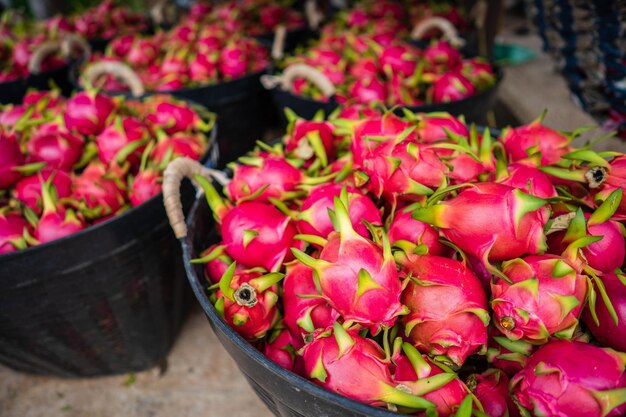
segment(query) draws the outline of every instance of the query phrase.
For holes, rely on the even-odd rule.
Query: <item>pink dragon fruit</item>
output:
[[[496,79],[495,77],[493,68],[489,62],[483,58],[478,57],[464,60],[461,72],[462,72],[465,77],[471,81],[473,85],[477,87],[478,90],[486,90],[494,84]]]
[[[99,135],[106,125],[108,119],[115,108],[115,104],[113,100],[107,96],[102,94],[86,92],[80,92],[72,97],[67,101],[65,111],[63,115],[66,126],[70,131],[75,131],[82,135]]]
[[[6,213],[0,212],[0,254],[9,253],[27,247],[23,237],[25,231],[31,232],[31,228],[28,222],[18,213]]]
[[[59,90],[53,91],[38,91],[34,90],[26,93],[22,102],[23,106],[30,107],[39,107],[39,109],[35,109],[35,111],[40,110],[45,110],[49,112],[55,111],[60,106],[67,102],[60,94]]]
[[[317,260],[297,249],[291,249],[297,259],[314,270],[318,277],[322,296],[333,308],[339,312],[346,322],[358,323],[369,327],[374,335],[383,328],[392,326],[400,314],[406,312],[406,308],[400,304],[401,283],[398,276],[388,240],[383,235],[383,248],[358,234],[353,227],[345,203],[335,197],[334,223],[337,230],[329,235],[327,243],[322,250]]]
[[[334,183],[322,185],[313,189],[309,195],[303,202],[296,220],[295,225],[301,234],[313,235],[325,238],[333,231],[333,224],[327,210],[334,208],[334,199],[342,194],[342,189],[345,187],[348,212],[352,226],[357,233],[365,238],[370,237],[370,233],[364,221],[373,225],[382,226],[382,221],[380,212],[372,200],[355,188],[350,186],[346,187],[339,184]]]
[[[53,197],[54,190],[52,185],[48,183],[44,183],[42,191],[43,207],[43,213],[37,224],[35,231],[35,238],[41,243],[49,242],[76,233],[85,228],[84,222],[77,216],[73,210],[65,208],[57,203]]]
[[[432,89],[432,95],[434,103],[441,103],[461,100],[475,94],[476,90],[473,84],[469,80],[459,73],[446,73],[437,79],[434,83]]]
[[[221,227],[221,234],[224,239],[223,243],[227,254],[238,263],[248,267],[261,267],[269,271],[278,270],[283,262],[292,259],[289,249],[295,245],[294,238],[297,232],[290,219],[270,204],[262,202],[252,201],[244,202],[229,209],[210,182],[203,177],[197,176],[196,179],[204,189],[207,201]]]
[[[136,36],[137,35],[129,35],[131,34],[117,37],[110,41],[108,48],[109,53],[119,58],[125,57],[130,51]]]
[[[404,342],[402,346],[403,355],[399,352],[394,352],[393,359],[395,366],[393,373],[393,380],[399,385],[395,387],[422,397],[435,404],[436,415],[440,417],[453,416],[461,403],[469,393],[469,390],[456,374],[443,365],[432,361],[428,356],[420,354],[411,344]]]
[[[549,177],[534,165],[521,162],[514,162],[507,167],[508,175],[498,180],[499,183],[520,189],[526,193],[537,197],[545,199],[558,196],[556,190]]]
[[[121,164],[127,160],[134,166],[138,165],[142,154],[146,147],[146,142],[150,139],[151,135],[148,126],[139,120],[133,117],[117,117],[115,122],[106,128],[97,136],[96,141],[100,161],[104,164],[108,164],[115,162]]]
[[[153,149],[150,158],[155,162],[161,163],[167,160],[169,161],[176,157],[187,157],[194,160],[199,160],[205,151],[206,147],[201,136],[193,134],[179,132],[171,136],[161,138]]]
[[[559,161],[563,155],[571,151],[570,139],[562,134],[541,124],[538,120],[532,123],[516,128],[509,128],[502,133],[501,140],[509,157],[512,161],[516,161],[527,158],[530,153],[541,152],[541,165],[550,165]]]
[[[332,329],[317,332],[314,340],[303,348],[301,352],[304,362],[305,376],[311,379],[317,384],[329,390],[370,405],[379,406],[389,403],[409,407],[413,409],[422,409],[434,407],[433,403],[395,388],[395,384],[390,373],[390,362],[378,344],[372,340],[359,336],[358,329],[345,330],[339,323],[335,323]]]
[[[0,127],[4,128],[7,132],[14,128],[20,119],[26,114],[27,110],[26,106],[22,105],[6,105],[0,113]]]
[[[555,255],[541,255],[515,259],[502,263],[502,272],[511,282],[506,281],[500,277],[495,277],[492,283],[492,308],[494,312],[494,322],[498,329],[511,340],[522,340],[537,344],[547,343],[548,337],[571,338],[578,323],[578,317],[586,300],[587,290],[587,278],[576,271],[569,260]]]
[[[494,327],[490,326],[489,333],[488,347],[486,357],[488,362],[494,367],[504,372],[509,376],[512,376],[523,368],[526,364],[528,357],[536,350],[535,346],[521,340],[513,341],[504,336],[501,332]]]
[[[373,78],[378,76],[380,72],[380,68],[378,62],[374,58],[368,57],[360,57],[354,64],[350,66],[349,71],[350,76],[357,78]]]
[[[214,244],[201,253],[201,258],[192,260],[191,263],[201,263],[205,264],[204,270],[206,279],[210,282],[214,284],[218,283],[228,268],[234,261],[229,256],[225,254],[223,245]],[[240,274],[246,270],[240,265],[237,265],[234,272],[236,274]]]
[[[4,132],[0,130],[0,190],[7,189],[17,182],[21,178],[21,174],[14,169],[24,164],[24,157],[17,141],[15,135]]]
[[[448,140],[448,132],[464,138],[469,138],[469,130],[465,124],[455,117],[447,113],[430,113],[428,114],[421,115],[416,131],[420,142],[429,143]]]
[[[161,183],[161,177],[158,171],[152,169],[148,169],[139,172],[134,178],[129,190],[129,200],[134,208],[135,207],[150,199],[160,193],[162,188]]]
[[[605,201],[614,192],[618,189],[622,189],[626,188],[626,155],[624,156],[619,156],[613,159],[608,166],[597,166],[593,167],[588,171],[586,176],[592,175],[593,179],[589,184],[589,188],[598,189],[594,197],[596,201]],[[626,220],[626,198],[622,198],[616,211],[613,216],[613,220]]]
[[[428,61],[434,67],[440,66],[452,71],[459,69],[462,63],[461,53],[446,41],[437,41],[425,49],[424,54],[424,59]]]
[[[201,121],[197,113],[187,106],[167,101],[158,101],[154,107],[153,111],[146,116],[146,120],[152,124],[162,127],[168,135],[172,135],[178,132],[184,132],[198,127]]]
[[[349,89],[349,95],[354,98],[357,102],[366,104],[375,103],[385,103],[387,98],[387,89],[385,84],[377,77],[371,77],[373,78],[362,79],[358,79],[353,83]]]
[[[368,107],[362,104],[354,104],[342,106],[340,113],[337,115],[337,119],[359,120],[375,118],[379,118],[382,116],[378,110]]]
[[[530,357],[526,367],[511,379],[514,400],[523,408],[537,415],[564,416],[612,417],[622,416],[626,411],[626,377],[624,370],[626,361],[623,355],[610,349],[604,349],[587,343],[559,340],[555,340],[542,347]]]
[[[58,169],[70,172],[75,164],[79,161],[83,153],[84,141],[81,137],[72,134],[60,125],[53,122],[47,122],[39,127],[39,128],[26,143],[26,149],[28,153],[30,162],[46,162],[48,168]]]
[[[235,42],[228,42],[223,48],[220,53],[219,62],[218,66],[221,74],[226,80],[239,78],[243,76],[247,73],[248,62],[248,58],[245,51],[242,48],[242,46]]]
[[[407,44],[400,44],[384,49],[379,59],[383,69],[391,74],[395,73],[406,79],[414,74],[417,66],[417,60],[419,57],[419,50],[411,47]]]
[[[72,179],[66,172],[59,170],[55,171],[50,169],[44,169],[37,174],[25,177],[15,184],[14,192],[14,196],[37,214],[41,213],[43,208],[42,191],[43,186],[46,181],[50,181],[59,199],[71,196]]]
[[[388,230],[388,235],[391,245],[412,251],[416,250],[420,246],[428,251],[420,250],[421,254],[425,252],[429,255],[442,256],[449,251],[439,240],[439,235],[437,231],[429,225],[412,218],[411,212],[397,209]]]
[[[215,306],[216,310],[222,315],[226,322],[246,340],[253,341],[264,337],[277,321],[279,314],[276,304],[278,300],[278,288],[276,284],[282,279],[283,275],[275,272],[264,275],[257,271],[246,271],[235,275],[236,266],[233,262],[219,282],[219,289]]]
[[[324,166],[328,164],[328,161],[334,158],[334,147],[336,139],[333,133],[333,126],[328,122],[321,122],[304,120],[298,119],[293,126],[293,131],[285,138],[285,152],[298,158],[307,161],[311,161],[317,157]]]
[[[626,352],[626,279],[622,274],[606,273],[600,278],[606,293],[615,312],[616,322],[609,311],[605,302],[602,297],[599,297],[595,304],[595,312],[597,319],[597,323],[591,313],[591,307],[587,304],[582,317],[584,322],[597,340],[602,344],[622,352]],[[597,283],[593,283],[597,293],[599,292]]]
[[[157,45],[151,40],[147,38],[136,38],[125,57],[125,59],[132,67],[141,68],[147,67],[156,61],[159,51]]]
[[[283,281],[283,293],[282,298],[284,309],[284,322],[293,336],[293,345],[297,350],[304,345],[303,336],[312,333],[316,330],[331,327],[340,315],[323,299],[311,296],[320,295],[313,278],[313,271],[305,265],[297,262],[286,265],[286,275]]]
[[[286,369],[298,373],[302,373],[296,371],[296,361],[298,361],[301,368],[302,367],[301,358],[296,355],[296,350],[292,341],[292,336],[286,328],[273,333],[263,348],[263,354],[268,358],[282,367]]]
[[[484,407],[484,412],[491,417],[522,417],[518,409],[509,394],[509,379],[507,375],[498,369],[490,369],[481,374],[471,374],[468,384],[470,388]]]
[[[459,261],[436,256],[422,256],[408,255],[399,259],[402,266],[400,276],[410,278],[402,294],[402,303],[408,307],[411,313],[403,318],[406,335],[419,350],[432,355],[444,355],[448,361],[461,366],[469,355],[486,350],[487,346],[487,326],[489,322],[489,314],[487,308],[487,299],[480,283],[472,271]],[[440,300],[447,300],[443,304]]]
[[[291,164],[283,157],[265,153],[261,153],[254,157],[246,157],[240,158],[234,169],[233,179],[226,188],[227,194],[231,200],[236,201],[253,196],[255,201],[267,201],[271,198],[284,199],[295,192],[297,187],[304,181],[303,173]]]
[[[217,81],[218,77],[218,57],[214,56],[214,54],[208,55],[198,54],[189,61],[188,66],[189,77],[190,81],[205,84]]]
[[[86,207],[94,211],[93,217],[101,217],[111,215],[120,209],[125,202],[126,190],[125,184],[118,179],[124,177],[117,168],[110,166],[108,173],[106,167],[97,161],[92,161],[80,175],[74,178],[73,191],[74,198],[79,201],[83,201]]]
[[[440,204],[418,209],[413,214],[414,218],[440,228],[445,237],[469,254],[473,255],[485,262],[511,259],[526,254],[542,253],[547,247],[543,229],[548,219],[547,211],[543,207],[547,201],[524,193],[519,189],[496,183],[480,183],[469,186],[455,197]]]

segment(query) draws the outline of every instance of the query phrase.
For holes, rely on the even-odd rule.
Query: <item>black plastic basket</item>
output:
[[[0,83],[0,104],[20,104],[29,88],[33,88],[39,90],[48,90],[53,86],[58,87],[63,95],[68,96],[72,90],[72,85],[69,79],[69,73],[70,63],[59,68],[52,70],[43,72],[39,74],[32,74],[25,78],[8,82]]]
[[[492,109],[496,101],[498,88],[503,78],[503,72],[501,68],[495,66],[496,81],[494,85],[490,88],[465,99],[443,103],[436,103],[419,106],[406,106],[406,108],[414,112],[436,112],[440,111],[447,112],[456,116],[464,115],[467,121],[474,122],[484,123],[485,114]],[[334,97],[330,97],[329,101],[325,102],[313,100],[276,87],[271,90],[275,105],[283,116],[283,123],[287,123],[284,117],[284,108],[290,108],[298,115],[306,119],[312,119],[319,110],[323,110],[326,116],[339,106]],[[395,111],[398,115],[402,115],[402,107],[396,107]]]
[[[39,374],[52,374],[65,377],[109,375],[143,370],[163,363],[181,327],[191,296],[185,283],[180,247],[169,227],[160,194],[114,218],[67,237],[38,246],[0,256],[0,362],[17,370]],[[210,166],[218,163],[214,133],[208,153]],[[187,209],[193,200],[193,189],[187,185],[182,194]]]
[[[259,397],[276,416],[285,417],[398,417],[398,414],[363,404],[331,392],[277,365],[241,337],[223,320],[211,304],[206,291],[208,284],[204,276],[202,265],[191,264],[191,259],[197,258],[202,250],[217,241],[212,214],[203,195],[194,203],[187,220],[188,236],[180,240],[182,245],[184,262],[188,278],[194,293],[218,338],[235,362]]]

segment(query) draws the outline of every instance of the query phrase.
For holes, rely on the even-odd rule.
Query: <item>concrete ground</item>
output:
[[[134,378],[127,376],[74,380],[24,375],[0,366],[0,417],[197,417],[201,416],[220,417],[271,417],[270,413],[252,391],[228,355],[216,339],[198,307],[193,311],[168,359],[169,365],[167,372],[161,376],[156,369],[138,373]],[[549,109],[545,124],[555,128],[570,130],[577,126],[594,124],[593,119],[573,104],[563,79],[555,73],[552,61],[540,52],[540,43],[537,36],[503,36],[502,41],[520,44],[533,48],[539,53],[537,60],[522,66],[509,68],[499,93],[508,113],[521,122],[530,122],[545,109]],[[624,143],[618,140],[604,142],[600,147],[625,150]],[[508,24],[507,31],[515,28]]]

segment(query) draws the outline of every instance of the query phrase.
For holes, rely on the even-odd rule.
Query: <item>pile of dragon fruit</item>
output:
[[[461,100],[491,88],[496,82],[493,66],[483,58],[463,58],[459,50],[453,47],[445,40],[434,41],[428,46],[424,48],[390,37],[331,35],[323,35],[317,44],[309,48],[304,53],[285,59],[284,66],[297,63],[307,64],[321,71],[332,83],[336,89],[336,98],[339,103],[362,104],[374,104],[412,106]],[[322,101],[328,100],[314,84],[303,78],[297,78],[294,83],[293,93],[309,98]]]
[[[113,0],[105,0],[95,6],[75,15],[67,17],[61,16],[56,16],[41,22],[46,32],[60,35],[64,32],[77,34],[88,40],[105,40],[110,39],[121,34],[142,32],[148,29],[148,19],[141,13],[135,12]]]
[[[322,33],[339,35],[348,31],[353,33],[371,35],[376,41],[400,38],[408,38],[411,31],[414,27],[430,17],[441,17],[452,23],[459,32],[465,32],[469,26],[462,9],[451,2],[441,1],[409,0],[398,1],[386,0],[367,0],[357,2],[350,8],[340,11],[334,15],[332,20],[322,28]],[[425,33],[424,39],[429,39],[442,35],[438,30],[434,29]]]
[[[0,33],[0,83],[13,81],[28,77],[31,73],[29,66],[34,52],[50,38],[44,34],[16,37],[13,32],[9,34]],[[63,67],[66,63],[61,51],[57,51],[43,58],[40,67],[40,72],[46,72]]]
[[[269,64],[269,55],[266,48],[252,38],[248,38],[230,33],[220,23],[206,24],[189,21],[174,28],[168,32],[160,32],[151,36],[127,35],[116,38],[109,44],[104,55],[97,53],[82,68],[86,69],[90,63],[102,61],[114,61],[126,63],[137,73],[147,90],[152,91],[170,91],[189,87],[202,86],[240,78],[248,74],[264,70]],[[97,86],[109,91],[127,91],[129,87],[110,74],[97,81]]]
[[[190,9],[187,19],[197,23],[209,23],[220,22],[229,33],[245,33],[251,36],[267,35],[274,32],[279,25],[284,25],[287,31],[292,31],[304,28],[306,24],[306,20],[301,12],[286,5],[270,0],[246,0],[235,2],[227,2],[215,5],[210,3],[200,2],[195,3]]]
[[[212,128],[212,115],[205,121],[200,115],[205,113],[169,96],[152,96],[142,101],[126,100],[120,97],[113,98],[97,92],[81,92],[67,99],[59,96],[58,92],[28,92],[21,105],[0,106],[0,254],[6,253],[55,240],[77,232],[91,225],[100,223],[146,201],[161,192],[162,172],[172,159],[183,156],[199,160],[206,151],[208,142],[207,132]]]
[[[207,178],[195,177],[205,190],[221,239],[192,262],[203,265],[213,306],[237,333],[258,348],[271,360],[329,390],[361,402],[406,414],[432,416],[623,416],[626,409],[626,277],[622,271],[625,256],[623,187],[626,183],[626,155],[573,148],[570,143],[582,130],[564,134],[546,127],[538,120],[522,127],[504,129],[498,137],[445,113],[395,115],[350,107],[326,121],[292,120],[282,144],[264,145],[232,165],[233,175],[221,194]]]

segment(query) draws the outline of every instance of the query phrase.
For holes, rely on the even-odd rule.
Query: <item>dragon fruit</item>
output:
[[[526,364],[528,357],[536,350],[535,346],[521,340],[513,341],[509,339],[494,327],[490,326],[489,333],[488,347],[486,357],[490,365],[504,372],[509,376],[512,376],[523,368]]]
[[[304,160],[309,161],[315,158],[319,159],[323,165],[327,165],[329,160],[334,157],[334,147],[336,138],[333,133],[333,126],[328,122],[320,122],[304,120],[296,120],[291,134],[286,137],[285,144],[285,152],[298,158]]]
[[[296,191],[296,187],[302,183],[303,175],[301,171],[288,162],[285,158],[266,153],[262,153],[255,157],[240,158],[238,163],[234,169],[233,178],[226,188],[227,195],[232,201],[237,201],[254,196],[254,201],[267,201],[271,198],[285,199]]]
[[[520,189],[526,193],[537,197],[545,199],[558,196],[556,190],[549,177],[534,165],[520,162],[511,163],[507,168],[507,174],[505,177],[498,179],[499,183]]]
[[[401,344],[403,353],[395,352],[393,356],[395,367],[393,374],[393,380],[398,384],[396,388],[418,395],[435,404],[435,409],[439,417],[445,417],[453,415],[469,392],[467,388],[454,372],[443,365],[432,361],[428,356],[420,354],[413,346],[405,342]]]
[[[8,105],[0,114],[0,127],[4,128],[6,131],[10,131],[15,127],[18,122],[27,112],[27,107],[23,105]]]
[[[467,138],[469,137],[469,131],[466,125],[457,118],[447,113],[430,113],[419,118],[416,130],[420,142],[429,143],[448,140],[448,132],[460,137]]]
[[[221,73],[227,79],[233,79],[241,77],[247,73],[247,59],[245,55],[247,53],[243,50],[242,46],[235,43],[229,43],[221,50],[218,67]]]
[[[0,212],[0,254],[9,253],[26,247],[26,243],[23,238],[25,231],[31,232],[31,228],[28,222],[18,213],[6,213]]]
[[[74,131],[82,135],[99,135],[102,131],[107,123],[109,117],[115,108],[115,104],[113,100],[107,96],[102,94],[87,92],[80,92],[67,100],[65,111],[63,115],[66,127],[71,131]]]
[[[615,158],[608,164],[598,166],[594,166],[587,171],[585,176],[588,180],[589,175],[593,177],[589,182],[589,188],[598,189],[594,197],[596,201],[604,201],[614,192],[618,189],[622,189],[626,188],[626,156],[621,155]],[[622,198],[616,211],[613,216],[614,220],[626,220],[626,198]]]
[[[537,415],[607,417],[620,416],[626,412],[626,377],[624,370],[626,361],[623,355],[610,349],[604,349],[587,343],[559,340],[555,340],[542,347],[530,357],[525,368],[512,378],[511,384],[515,401],[521,406]]]
[[[313,271],[305,265],[298,262],[287,264],[285,277],[283,281],[283,291],[282,298],[284,309],[284,323],[294,337],[292,344],[297,349],[301,348],[304,344],[302,336],[310,334],[319,329],[324,329],[332,325],[338,318],[338,313],[323,299],[312,296],[319,295],[313,277]]]
[[[37,240],[41,243],[49,242],[78,232],[86,227],[84,223],[75,213],[72,209],[66,209],[57,203],[53,196],[55,192],[51,183],[44,183],[42,189],[43,209],[43,213],[37,224],[34,235]]]
[[[556,131],[541,124],[539,120],[532,123],[524,126],[513,128],[509,128],[502,133],[501,140],[509,157],[513,161],[517,161],[526,158],[532,154],[539,152],[541,155],[541,165],[551,165],[559,161],[561,157],[571,151],[570,138]]]
[[[469,254],[473,255],[485,262],[512,259],[521,255],[542,253],[547,247],[543,229],[548,219],[547,212],[544,206],[547,201],[524,193],[519,189],[496,183],[479,183],[470,185],[455,197],[439,204],[417,209],[413,214],[414,218],[440,228],[444,236]]]
[[[245,271],[235,275],[236,264],[232,263],[220,280],[215,308],[234,329],[246,340],[253,341],[262,338],[272,327],[278,319],[279,315],[277,307],[278,295],[277,283],[282,279],[283,275],[275,272],[264,275],[260,272],[254,271]]]
[[[470,269],[460,262],[451,259],[435,256],[422,256],[408,255],[400,258],[401,276],[408,278],[408,282],[402,294],[402,303],[408,307],[411,313],[402,319],[405,326],[405,334],[418,349],[432,355],[444,356],[446,361],[460,366],[470,354],[487,350],[487,326],[489,322],[489,315],[486,296],[479,281]],[[440,300],[447,300],[443,304]]]
[[[289,249],[295,245],[294,238],[297,232],[290,219],[270,204],[256,201],[247,201],[229,209],[209,181],[199,175],[196,179],[204,189],[207,201],[220,225],[223,242],[227,254],[238,263],[248,267],[261,267],[269,271],[274,271],[280,268],[282,263],[292,258]]]
[[[160,193],[162,188],[161,183],[161,177],[158,171],[148,169],[139,172],[134,178],[129,190],[128,196],[132,206],[135,207],[139,205]]]
[[[313,189],[309,195],[303,202],[296,218],[295,225],[301,234],[315,235],[325,238],[333,231],[333,224],[327,210],[334,208],[334,199],[342,194],[344,187],[347,201],[348,212],[352,226],[357,233],[366,238],[371,236],[365,222],[381,227],[382,221],[380,212],[372,200],[353,187],[334,183],[319,186]]]
[[[297,356],[292,340],[292,336],[287,329],[283,329],[273,332],[268,341],[268,343],[263,346],[263,354],[271,360],[286,369],[298,373],[304,373],[303,369],[296,370],[295,367],[303,368],[301,357]]]
[[[626,351],[626,279],[622,274],[606,273],[601,278],[601,282],[615,312],[616,323],[603,298],[601,297],[596,301],[594,312],[598,320],[596,322],[591,312],[591,307],[587,304],[582,317],[584,322],[596,339],[604,345],[622,352]],[[597,282],[593,282],[597,293],[599,292]]]
[[[352,85],[349,90],[349,95],[356,98],[360,103],[385,103],[387,98],[387,89],[384,83],[377,77],[371,77],[373,78],[361,79],[357,79]]]
[[[462,63],[462,58],[460,52],[446,41],[438,41],[427,47],[424,52],[424,58],[434,66],[439,66],[451,71],[458,70]]]
[[[26,143],[26,149],[28,153],[30,162],[46,162],[48,168],[55,168],[70,172],[75,164],[79,161],[83,151],[84,141],[81,137],[73,134],[60,125],[52,122],[48,122],[40,126],[39,128]]]
[[[554,255],[541,255],[515,259],[502,263],[502,272],[511,282],[507,282],[503,277],[495,277],[492,283],[492,306],[494,313],[494,322],[498,329],[511,340],[522,340],[537,344],[545,344],[550,336],[561,338],[571,338],[578,323],[578,318],[584,305],[588,289],[587,278],[579,273],[567,259]]]
[[[388,403],[418,409],[423,409],[435,406],[432,402],[397,389],[390,373],[390,362],[378,344],[372,340],[359,336],[357,329],[345,330],[339,323],[335,323],[333,327],[326,330],[317,332],[313,341],[305,346],[301,352],[304,361],[305,375],[319,385],[350,398],[372,405],[384,405]]]
[[[125,184],[118,179],[122,177],[116,168],[110,167],[111,171],[107,172],[107,167],[96,161],[90,163],[80,175],[74,178],[73,189],[73,195],[76,200],[84,202],[87,208],[94,211],[93,216],[100,217],[112,214],[119,210],[125,202],[126,188]]]
[[[491,417],[520,417],[521,415],[516,405],[510,397],[508,387],[509,383],[509,379],[506,374],[497,369],[491,369],[481,374],[471,374],[468,384],[470,388],[484,407],[484,412]]]
[[[134,166],[138,165],[147,142],[150,138],[150,133],[147,126],[141,121],[133,117],[122,117],[116,119],[114,123],[105,128],[96,138],[99,159],[104,164],[109,164],[113,162],[120,164],[127,160]]]
[[[184,132],[197,127],[200,124],[201,120],[197,113],[190,108],[186,106],[175,103],[164,101],[158,101],[154,107],[154,111],[146,116],[146,120],[155,125],[162,126],[168,135],[172,135],[178,132]]]
[[[210,282],[214,284],[218,283],[228,268],[234,261],[229,256],[225,254],[223,245],[214,244],[201,253],[201,258],[192,260],[192,263],[201,263],[205,265],[204,270],[206,279]],[[234,273],[239,274],[246,269],[237,264]]]
[[[458,73],[447,73],[438,78],[434,83],[432,89],[433,101],[436,103],[448,102],[461,100],[475,94],[476,93],[476,89],[470,81],[462,75]]]
[[[14,196],[37,214],[41,213],[43,207],[42,192],[43,186],[46,181],[50,182],[56,192],[57,198],[61,199],[71,196],[72,179],[66,172],[59,170],[54,171],[49,169],[45,169],[36,174],[25,177],[15,184],[14,192]]]
[[[391,245],[407,250],[414,251],[418,250],[421,253],[426,253],[430,255],[440,256],[444,255],[447,251],[446,247],[440,242],[438,232],[429,225],[423,222],[413,219],[410,211],[400,210],[396,210],[395,214],[388,230],[388,235]],[[422,249],[417,248],[422,245]]]
[[[343,317],[346,322],[362,324],[369,327],[374,334],[384,328],[392,326],[399,315],[406,312],[406,308],[400,304],[401,283],[398,276],[388,240],[383,235],[383,248],[360,235],[353,228],[346,206],[346,202],[335,197],[334,223],[337,230],[328,236],[328,241],[316,259],[293,247],[292,251],[298,260],[313,269],[318,277],[322,297]]]
[[[178,132],[174,134],[174,135],[165,137],[159,140],[153,149],[150,157],[154,162],[162,163],[176,157],[187,157],[194,160],[199,160],[207,147],[201,135]]]
[[[0,131],[0,190],[7,189],[21,179],[21,174],[14,169],[24,164],[25,159],[20,149],[20,147],[14,135]]]
[[[392,73],[396,73],[405,78],[412,76],[416,70],[417,64],[417,59],[419,56],[419,52],[416,48],[412,48],[407,44],[401,44],[384,49],[380,57],[380,63],[383,69]]]

